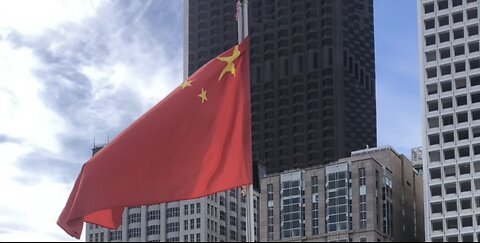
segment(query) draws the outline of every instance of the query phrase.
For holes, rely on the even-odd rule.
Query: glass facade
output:
[[[361,229],[365,229],[367,224],[367,216],[366,197],[367,199],[366,192],[366,173],[365,168],[360,168],[359,171],[359,202],[360,206],[359,215],[359,228]]]
[[[273,186],[274,185],[271,184],[267,185],[267,232],[268,241],[269,240],[273,240],[274,238],[274,203],[273,198],[274,193],[273,190]]]
[[[297,237],[301,236],[302,230],[302,189],[300,180],[291,180],[287,181],[282,181],[282,185],[281,195],[282,193],[281,208],[282,213],[281,220],[281,232],[282,238],[286,238]]]
[[[311,186],[312,196],[312,235],[318,235],[319,233],[319,212],[318,189],[318,178],[319,177],[315,176],[311,178],[311,182],[312,188]]]
[[[350,225],[350,215],[349,208],[350,210],[349,197],[349,180],[348,176],[349,174],[347,170],[343,171],[339,171],[326,174],[326,206],[327,210],[326,221],[327,232],[332,232],[348,230]]]
[[[384,234],[393,235],[393,209],[392,196],[393,198],[392,191],[393,187],[392,186],[392,179],[390,170],[384,169],[384,177],[382,190],[383,210],[383,232]]]

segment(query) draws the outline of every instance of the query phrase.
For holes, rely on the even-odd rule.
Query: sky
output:
[[[106,143],[181,83],[183,75],[183,0],[146,0],[132,1],[110,0],[46,0],[38,1],[16,0],[0,0],[0,227],[0,241],[76,241],[56,225],[56,221],[65,204],[82,164],[90,158],[92,145]],[[399,152],[410,156],[410,149],[421,145],[421,114],[416,9],[416,0],[375,0],[375,40],[376,62],[378,145],[391,145]]]

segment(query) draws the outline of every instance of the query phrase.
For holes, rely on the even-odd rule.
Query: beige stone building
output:
[[[403,155],[398,154],[390,147],[381,147],[362,150],[353,152],[351,157],[342,159],[324,166],[319,166],[298,170],[293,170],[267,176],[261,182],[260,229],[260,241],[335,241],[339,242],[358,241],[423,241],[424,237],[423,224],[423,188],[421,178],[413,168],[411,162]]]

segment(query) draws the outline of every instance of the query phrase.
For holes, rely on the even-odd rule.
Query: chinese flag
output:
[[[85,163],[57,223],[68,233],[76,238],[80,238],[84,221],[113,229],[119,228],[124,207],[153,204],[197,198],[252,183],[252,166],[251,143],[248,38],[241,43],[212,60],[201,68],[171,93],[122,132],[117,137]]]

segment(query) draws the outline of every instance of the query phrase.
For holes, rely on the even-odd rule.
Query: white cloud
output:
[[[56,241],[74,240],[55,224],[66,202],[75,178],[69,178],[70,184],[65,184],[64,175],[55,174],[79,166],[89,157],[90,142],[94,136],[113,136],[167,94],[182,79],[182,43],[176,43],[152,23],[146,23],[146,15],[153,17],[161,16],[165,10],[181,25],[178,14],[182,5],[175,2],[172,8],[154,1],[145,2],[67,1],[58,0],[32,1],[0,1],[0,138],[0,152],[2,159],[0,166],[0,195],[4,195],[0,201],[0,241]],[[157,6],[155,14],[148,13],[152,4]],[[46,161],[38,161],[31,154],[43,156]],[[48,168],[62,163],[69,164],[59,168]],[[171,43],[178,45],[177,49],[171,49]]]
[[[39,96],[40,92],[45,91],[32,72],[41,65],[29,49],[25,48],[13,48],[8,42],[0,42],[0,95],[0,110],[3,114],[0,118],[0,134],[5,134],[13,138],[25,139],[25,146],[43,148],[58,153],[60,146],[55,139],[56,135],[64,131],[64,124],[60,117],[47,108]],[[47,127],[52,129],[44,129]]]
[[[13,29],[23,34],[32,35],[37,35],[47,30],[55,27],[65,22],[80,22],[86,18],[93,16],[96,12],[97,8],[101,5],[103,1],[79,0],[72,0],[68,1],[64,0],[44,0],[40,1],[18,0],[1,0],[0,17],[0,29]]]

